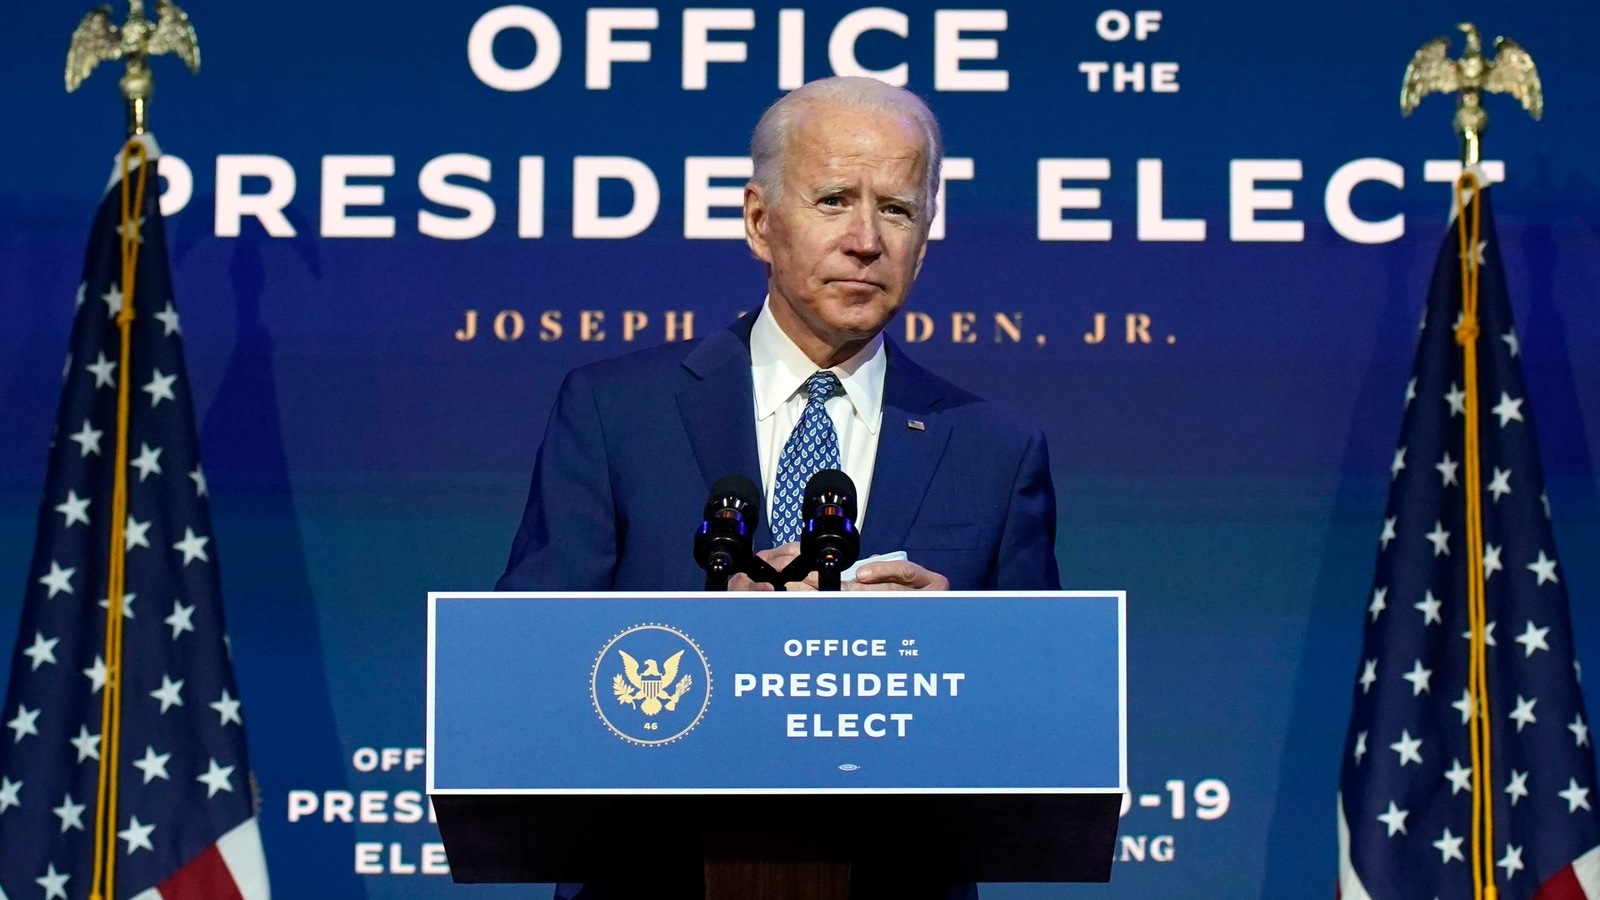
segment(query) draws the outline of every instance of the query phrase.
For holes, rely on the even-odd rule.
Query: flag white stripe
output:
[[[1600,900],[1600,845],[1586,852],[1572,863],[1572,867],[1579,883],[1587,897],[1591,900]]]
[[[1340,795],[1337,799],[1337,829],[1339,853],[1339,870],[1338,893],[1339,900],[1373,900],[1353,868],[1350,856],[1350,834]]]
[[[246,900],[270,900],[270,887],[257,818],[252,817],[219,838],[217,846],[241,896]]]

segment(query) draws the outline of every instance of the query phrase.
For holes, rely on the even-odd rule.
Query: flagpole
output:
[[[1479,263],[1477,255],[1481,231],[1481,183],[1473,170],[1467,167],[1455,182],[1459,260],[1461,275],[1461,316],[1454,335],[1463,352],[1465,502],[1468,610],[1470,626],[1469,690],[1472,696],[1471,742],[1474,765],[1472,778],[1474,874],[1475,897],[1497,900],[1493,861],[1494,805],[1489,775],[1492,771],[1492,739],[1486,634],[1487,624],[1482,497],[1480,398],[1478,363],[1479,313]]]
[[[120,342],[113,493],[108,568],[106,639],[107,679],[102,709],[102,742],[97,795],[95,862],[91,896],[97,900],[110,900],[115,897],[116,835],[123,677],[123,605],[126,583],[126,535],[128,484],[128,436],[130,424],[131,346],[139,250],[142,240],[139,228],[148,183],[149,155],[143,140],[130,139],[122,151],[120,187],[121,282],[122,304],[117,320]]]

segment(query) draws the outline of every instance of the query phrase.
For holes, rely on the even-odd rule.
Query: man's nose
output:
[[[850,255],[868,259],[875,258],[882,253],[882,245],[879,220],[875,210],[864,206],[852,214],[844,237],[843,250]]]

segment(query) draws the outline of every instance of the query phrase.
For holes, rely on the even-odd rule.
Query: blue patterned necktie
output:
[[[819,371],[808,378],[803,386],[808,399],[804,410],[782,450],[774,487],[775,501],[771,528],[776,545],[798,540],[801,525],[800,518],[806,484],[815,473],[823,469],[840,469],[840,458],[837,434],[825,406],[826,399],[841,393],[842,385],[831,371]]]

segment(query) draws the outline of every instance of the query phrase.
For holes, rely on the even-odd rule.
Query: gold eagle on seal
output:
[[[671,689],[667,689],[677,674],[684,651],[679,651],[660,663],[654,659],[647,659],[642,668],[636,659],[627,653],[619,650],[624,666],[625,674],[615,674],[613,682],[613,693],[619,703],[633,706],[648,716],[655,716],[663,710],[674,711],[677,703],[692,688],[692,678],[687,674],[683,675]]]

